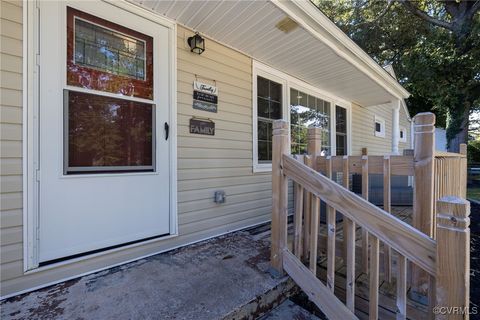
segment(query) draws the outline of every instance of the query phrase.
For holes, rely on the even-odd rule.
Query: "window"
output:
[[[258,156],[258,163],[270,163],[272,159],[272,133],[273,121],[282,118],[282,85],[278,83],[259,76],[257,79],[257,108]]]
[[[322,128],[322,150],[324,154],[329,155],[330,153],[330,103],[321,99],[292,88],[290,90],[290,96],[291,150],[291,154],[305,154],[307,151],[307,128],[313,126]]]
[[[154,105],[98,95],[65,90],[65,108],[65,114],[69,116],[65,121],[66,140],[65,151],[67,158],[66,173],[76,173],[135,170],[152,170],[154,153],[153,144]]]
[[[272,151],[272,130],[273,122],[278,119],[283,119],[290,122],[291,154],[305,154],[307,150],[308,127],[314,126],[322,128],[321,142],[322,146],[322,154],[326,155],[347,154],[350,146],[349,138],[350,118],[350,103],[339,98],[334,98],[319,89],[268,66],[254,60],[253,65],[253,118],[253,172],[263,172],[271,170]]]
[[[347,155],[347,110],[344,108],[337,105],[335,108],[336,133],[336,155]]]
[[[375,136],[380,137],[385,137],[385,121],[383,118],[376,116],[375,117],[374,123],[375,129]]]
[[[72,8],[68,8],[67,15],[67,84],[73,86],[147,99],[153,99],[153,38],[135,31]]]
[[[155,159],[155,106],[153,102],[153,38],[75,9],[67,8],[67,84],[69,88],[64,91],[64,174],[97,173],[139,171],[154,171]],[[105,93],[120,94],[116,97],[112,97]],[[83,89],[78,92],[77,87]]]
[[[399,140],[401,142],[407,142],[407,131],[405,127],[400,127]]]
[[[118,33],[83,20],[75,16],[75,39],[74,62],[76,65],[90,68],[136,79],[145,80],[146,49],[144,41]]]

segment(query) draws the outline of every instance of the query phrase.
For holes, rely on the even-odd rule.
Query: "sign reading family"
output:
[[[215,135],[215,123],[212,121],[208,119],[209,120],[202,120],[194,118],[190,118],[190,133],[193,134],[211,135]]]
[[[193,108],[195,109],[217,113],[218,97],[218,88],[209,84],[202,83],[194,80],[193,104]]]

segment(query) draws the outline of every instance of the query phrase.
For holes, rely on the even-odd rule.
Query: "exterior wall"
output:
[[[269,219],[271,211],[271,174],[252,174],[252,59],[207,39],[207,50],[201,55],[190,54],[186,39],[194,33],[182,27],[178,27],[177,51],[178,57],[178,194],[179,229],[181,234],[192,232],[233,223],[248,225]],[[192,85],[196,75],[199,81],[215,84],[219,91],[218,114],[192,109]],[[193,116],[207,117],[216,122],[216,136],[191,135],[188,130],[189,119]],[[215,190],[225,190],[227,197],[226,204],[218,205],[212,201]]]
[[[366,108],[352,103],[352,155],[361,155],[362,148],[367,147],[369,155],[383,155],[391,153],[392,125],[392,110],[390,104],[379,105]],[[376,137],[375,134],[374,121],[375,115],[376,115],[385,119],[385,137]]]
[[[352,155],[361,155],[362,148],[367,147],[369,155],[382,155],[391,154],[392,146],[392,108],[390,103],[369,107],[363,107],[356,104],[352,103]],[[403,149],[409,149],[411,137],[410,136],[411,127],[405,110],[401,106],[399,115],[400,119],[400,127],[405,127],[407,131],[407,142],[399,142],[399,152],[402,153]],[[385,119],[385,137],[379,137],[375,136],[374,125],[374,121],[375,115]]]
[[[0,187],[0,253],[0,281],[21,276],[23,264],[22,201],[22,75],[22,1],[4,1],[0,2],[0,111],[0,178],[1,182]]]

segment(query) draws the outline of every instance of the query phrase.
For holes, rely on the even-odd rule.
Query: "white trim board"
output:
[[[23,183],[24,187],[23,194],[23,230],[24,272],[31,271],[38,267],[38,243],[39,239],[38,232],[39,223],[38,200],[39,179],[38,174],[39,167],[38,158],[39,148],[38,144],[39,138],[38,127],[39,111],[39,77],[39,38],[38,27],[40,6],[38,0],[25,2],[23,8],[23,37],[24,41],[23,52],[24,57],[23,64],[23,138]],[[169,95],[168,99],[170,107],[169,113],[170,135],[169,139],[170,195],[170,237],[178,235],[177,198],[177,139],[176,128],[177,117],[176,90],[177,84],[176,65],[177,49],[176,45],[177,37],[176,24],[170,20],[160,16],[129,2],[123,1],[104,0],[104,2],[168,28],[169,55],[168,59],[169,71]],[[102,254],[108,254],[112,250],[105,250]],[[89,255],[79,259],[90,259]],[[145,242],[139,242],[140,246]]]

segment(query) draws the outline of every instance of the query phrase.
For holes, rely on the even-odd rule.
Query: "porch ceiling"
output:
[[[389,75],[383,70],[378,71],[378,66],[368,66],[346,48],[333,42],[331,35],[325,36],[318,32],[318,17],[311,17],[310,22],[302,21],[297,28],[287,34],[277,29],[276,24],[288,15],[299,23],[299,17],[295,12],[306,13],[301,7],[309,4],[296,5],[292,2],[252,1],[248,0],[238,1],[198,0],[188,1],[132,0],[147,8],[176,21],[180,24],[199,32],[207,37],[237,49],[253,58],[302,80],[314,86],[334,94],[346,100],[365,106],[370,106],[396,100],[403,93],[389,79],[381,78]],[[354,56],[353,61],[345,55]],[[323,41],[318,37],[325,37]]]

